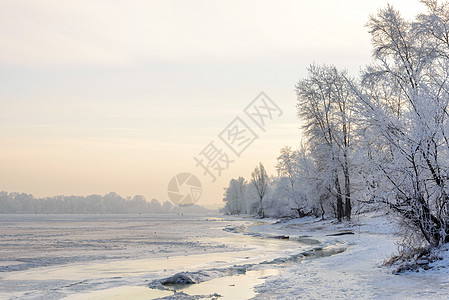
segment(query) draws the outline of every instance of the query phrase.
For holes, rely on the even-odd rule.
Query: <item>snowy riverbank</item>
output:
[[[426,271],[422,269],[418,272],[406,272],[399,275],[392,274],[393,269],[381,266],[384,261],[397,251],[394,232],[395,224],[389,219],[384,216],[377,216],[373,214],[355,216],[352,223],[337,223],[331,220],[319,221],[313,218],[296,219],[271,225],[255,226],[251,227],[250,231],[292,236],[309,236],[320,241],[322,247],[331,247],[337,245],[343,245],[348,248],[342,253],[317,259],[304,259],[299,263],[288,268],[281,274],[271,278],[255,288],[259,299],[282,299],[286,297],[312,299],[449,299],[449,256],[447,251],[442,253],[444,259],[431,264],[432,269]],[[350,232],[355,234],[344,234]]]

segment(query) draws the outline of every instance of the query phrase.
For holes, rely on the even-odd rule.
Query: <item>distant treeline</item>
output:
[[[161,204],[156,198],[148,202],[143,196],[139,195],[124,198],[116,193],[112,192],[105,195],[71,196],[57,196],[41,198],[37,198],[30,194],[22,193],[9,193],[4,191],[0,193],[0,214],[116,214],[157,213],[205,212],[209,211],[201,206],[180,207],[174,206],[171,202],[167,201]]]

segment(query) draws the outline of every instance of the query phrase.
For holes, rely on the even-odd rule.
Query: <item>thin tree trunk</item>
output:
[[[345,180],[345,213],[344,213],[347,220],[350,220],[351,218],[351,209],[352,211],[351,200],[350,181],[350,179],[348,165],[347,161],[345,161],[345,168],[344,172]],[[345,158],[346,160],[346,156],[345,154]]]
[[[323,205],[321,201],[320,200],[321,214],[321,220],[324,220],[324,217],[325,213]]]
[[[342,196],[341,189],[338,177],[338,175],[337,173],[335,179],[335,183],[337,194],[337,217],[338,221],[342,221],[344,215],[343,208],[343,201]]]

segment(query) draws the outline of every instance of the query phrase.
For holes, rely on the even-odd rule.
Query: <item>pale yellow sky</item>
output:
[[[300,139],[299,123],[296,119],[294,83],[306,74],[306,67],[312,62],[333,64],[346,68],[353,74],[370,61],[370,38],[364,25],[372,14],[389,2],[383,0],[367,1],[114,1],[12,1],[0,1],[0,166],[0,190],[31,193],[37,196],[99,194],[114,191],[124,196],[139,194],[164,201],[168,199],[166,189],[170,178],[179,172],[190,172],[197,175],[203,185],[203,195],[198,204],[221,203],[224,186],[234,177],[243,176],[247,178],[256,164],[261,160],[272,173],[279,149],[285,145],[296,146]],[[218,134],[237,116],[244,117],[243,110],[263,90],[285,113],[266,126],[266,131],[245,151],[214,184],[204,175],[193,159],[211,140],[218,140]],[[418,1],[397,0],[388,1],[409,19],[424,8]]]

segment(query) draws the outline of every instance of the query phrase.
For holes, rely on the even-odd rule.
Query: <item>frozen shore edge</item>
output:
[[[334,220],[321,220],[310,217],[281,221],[271,225],[260,225],[249,227],[250,232],[267,234],[291,236],[309,236],[320,241],[320,246],[344,245],[347,250],[338,254],[311,260],[301,260],[299,264],[293,265],[285,270],[282,274],[271,277],[260,285],[256,286],[255,290],[258,294],[257,299],[281,299],[286,296],[294,298],[317,299],[321,298],[334,299],[432,299],[438,298],[447,299],[449,291],[449,251],[444,252],[441,260],[430,264],[430,270],[421,269],[416,272],[406,272],[395,276],[393,267],[382,266],[384,262],[398,251],[396,242],[398,238],[395,234],[396,226],[393,220],[383,214],[375,213],[369,213],[354,216],[353,221],[339,223]]]

